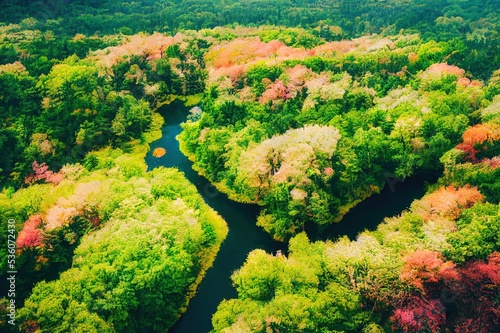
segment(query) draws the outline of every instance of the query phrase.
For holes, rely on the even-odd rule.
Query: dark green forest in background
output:
[[[0,283],[0,329],[12,332],[167,332],[185,310],[229,231],[225,223],[179,171],[162,167],[148,172],[145,160],[150,144],[162,136],[162,107],[181,100],[191,110],[178,138],[181,150],[193,163],[193,168],[236,202],[260,205],[256,224],[289,249],[278,256],[256,248],[231,278],[238,298],[222,301],[212,319],[213,333],[250,332],[457,332],[492,333],[500,331],[500,0],[454,0],[194,1],[23,1],[3,0],[0,4],[0,244],[16,235],[16,253],[0,248],[1,279],[5,281],[9,260],[15,259],[17,272],[17,326],[7,324],[8,304],[5,282]],[[349,209],[386,187],[389,180],[401,181],[414,177],[438,179],[400,215],[387,217],[375,230],[361,232],[357,237],[311,242],[305,230],[340,223]],[[7,225],[8,219],[17,221],[14,229]]]
[[[0,14],[0,22],[18,23],[27,18],[35,18],[38,22],[24,21],[25,25],[51,31],[61,36],[73,36],[78,33],[89,35],[97,34],[101,36],[120,32],[127,34],[142,32],[151,33],[155,31],[173,34],[178,31],[188,29],[197,30],[219,26],[238,25],[250,26],[271,25],[294,27],[299,26],[311,30],[312,34],[327,41],[351,38],[373,33],[391,35],[399,33],[402,29],[409,33],[420,33],[423,39],[439,41],[457,39],[463,42],[466,53],[456,55],[453,62],[461,67],[469,69],[484,79],[493,70],[498,69],[499,58],[498,25],[498,11],[500,0],[486,0],[458,1],[454,0],[432,1],[417,0],[405,1],[394,0],[374,1],[353,0],[349,1],[332,0],[318,1],[125,1],[66,1],[60,0],[38,1],[21,1],[3,0]],[[342,29],[332,31],[328,26],[337,26]],[[64,44],[59,46],[60,51],[65,49]]]
[[[371,33],[392,35],[399,33],[403,28],[408,33],[419,32],[423,39],[440,41],[458,38],[466,44],[469,53],[459,58],[467,69],[473,66],[476,73],[486,79],[486,72],[496,68],[499,61],[498,28],[498,10],[500,2],[496,0],[478,1],[457,1],[453,0],[437,1],[401,1],[397,0],[377,1],[354,0],[350,1],[161,1],[66,1],[60,0],[38,1],[14,1],[4,0],[0,14],[0,22],[17,23],[26,18],[35,18],[41,24],[40,28],[46,29],[63,36],[70,36],[79,33],[90,35],[105,35],[120,32],[127,34],[142,32],[151,33],[155,31],[171,33],[187,29],[197,30],[219,26],[236,25],[252,26],[271,25],[311,28],[314,35],[329,41],[355,37]],[[332,25],[340,27],[339,32],[324,28]]]
[[[440,59],[465,69],[470,76],[486,80],[500,67],[500,57],[498,1],[449,1],[437,2],[359,1],[257,2],[235,1],[124,2],[108,1],[101,2],[75,1],[67,2],[57,0],[44,2],[3,1],[0,13],[0,22],[5,22],[3,39],[0,43],[0,66],[18,61],[26,68],[28,75],[20,75],[16,78],[6,74],[2,79],[2,88],[5,92],[3,118],[31,123],[21,137],[3,128],[0,149],[6,152],[0,163],[4,177],[14,171],[21,173],[19,179],[31,170],[31,162],[38,157],[33,150],[27,151],[32,133],[44,133],[51,126],[53,145],[60,146],[64,153],[49,160],[59,169],[65,162],[79,160],[96,145],[103,145],[118,139],[109,126],[115,116],[113,109],[120,108],[124,110],[135,107],[136,100],[144,95],[139,86],[146,83],[119,82],[129,68],[117,63],[114,70],[119,72],[111,82],[105,82],[84,58],[92,51],[120,44],[125,37],[140,32],[150,33],[157,31],[169,34],[224,25],[237,26],[281,25],[291,27],[300,26],[298,30],[268,27],[267,31],[256,33],[263,41],[277,39],[290,46],[311,48],[324,43],[376,33],[385,36],[418,33],[422,42],[433,41],[445,43],[446,47],[438,56],[425,55],[430,58],[422,65],[427,65]],[[186,77],[179,77],[179,72],[160,70],[161,93],[188,95],[204,91],[203,72],[205,67],[203,55],[212,43],[206,37],[215,37],[218,41],[235,39],[238,34],[229,31],[212,33],[201,30],[201,36],[192,37],[187,49],[169,48],[165,65],[171,56],[180,60],[179,71],[191,73]],[[58,91],[57,94],[77,94],[67,102],[61,101],[60,118],[55,111],[40,118],[39,106],[44,96],[56,95],[57,86],[49,87],[51,81],[60,69],[49,73],[54,64],[78,60],[88,69],[75,73],[74,81],[83,83],[77,87],[80,91]],[[64,112],[65,107],[91,109],[97,105],[110,111],[100,113],[95,121],[85,122],[87,115],[71,116]],[[124,135],[138,136],[147,125],[147,112],[143,110],[145,119],[136,119]],[[119,97],[113,101],[113,107],[101,97],[111,88],[118,91],[125,89],[132,91],[132,96]],[[90,139],[74,148],[67,140],[61,140],[85,129]],[[98,101],[81,98],[98,86],[102,92]],[[134,56],[131,61],[141,68],[151,66],[143,59]],[[157,81],[158,77],[149,75],[146,80],[150,82]],[[391,72],[398,72],[397,64],[390,64]],[[41,74],[47,75],[41,82],[37,82]],[[389,86],[405,82],[386,82]],[[7,146],[15,145],[15,149],[2,149]],[[69,127],[66,117],[73,117]],[[63,128],[57,128],[60,119]],[[20,23],[14,27],[7,23]],[[372,68],[372,74],[380,68]]]

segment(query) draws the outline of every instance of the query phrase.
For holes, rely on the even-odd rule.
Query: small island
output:
[[[153,156],[158,158],[163,157],[166,153],[166,149],[159,147],[154,149],[152,154]]]

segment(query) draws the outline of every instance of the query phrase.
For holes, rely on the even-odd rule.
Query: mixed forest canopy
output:
[[[277,239],[284,240],[303,228],[305,223],[327,224],[340,220],[345,213],[360,201],[383,188],[388,177],[395,177],[402,180],[416,174],[439,172],[443,168],[438,162],[443,154],[459,144],[465,129],[481,121],[480,110],[490,104],[484,98],[496,89],[497,75],[485,86],[479,81],[467,78],[464,69],[441,62],[454,50],[451,43],[422,42],[415,34],[391,37],[363,37],[349,41],[328,42],[307,50],[274,41],[266,43],[254,38],[239,38],[210,49],[205,56],[208,73],[206,95],[197,121],[186,123],[180,137],[182,150],[195,162],[194,167],[237,201],[256,202],[264,207],[257,223]],[[491,148],[486,155],[497,156],[496,148]],[[492,127],[493,133],[498,133],[497,124],[483,125]],[[466,159],[477,160],[474,156],[464,155]]]
[[[137,1],[82,1],[51,0],[45,1],[5,0],[2,5],[3,9],[0,20],[4,22],[17,23],[23,19],[31,17],[54,26],[61,25],[66,33],[97,33],[106,34],[113,33],[115,29],[127,28],[132,32],[174,31],[180,29],[192,29],[196,30],[236,24],[248,26],[258,26],[268,24],[284,26],[315,26],[321,23],[339,26],[351,36],[369,33],[379,33],[381,29],[411,29],[431,33],[434,25],[443,26],[443,32],[450,33],[446,28],[462,29],[458,32],[468,32],[467,23],[482,21],[486,23],[494,18],[492,14],[499,8],[499,0],[473,1],[442,0],[436,1],[412,0],[408,1],[394,0],[379,1],[347,0],[294,1],[286,0],[248,0],[158,1],[145,0]],[[441,38],[447,36],[435,31]],[[328,31],[322,31],[328,36]]]
[[[212,318],[213,332],[500,332],[500,1],[491,0],[288,1],[284,0],[206,1],[26,1],[4,0],[0,6],[0,193],[1,244],[6,244],[10,233],[16,235],[16,254],[1,247],[0,329],[15,332],[167,332],[185,310],[228,233],[227,226],[178,169],[159,168],[148,172],[144,159],[151,143],[162,136],[162,107],[180,99],[191,109],[178,138],[181,150],[193,163],[193,168],[233,200],[261,206],[256,224],[290,249],[277,256],[256,248],[231,278],[238,298],[223,301]],[[386,187],[389,180],[431,175],[438,182],[429,185],[427,194],[397,216],[387,218],[374,230],[363,232],[356,237],[310,242],[305,231],[312,225],[323,227],[336,223],[357,204]],[[16,328],[5,321],[9,303],[5,285],[8,260],[15,258],[17,267]],[[16,220],[15,232],[6,226],[9,219]]]
[[[500,1],[496,0],[478,0],[466,1],[448,0],[432,1],[418,0],[404,1],[396,0],[374,1],[352,0],[292,1],[287,0],[201,1],[70,1],[60,0],[38,1],[26,1],[4,0],[0,12],[0,22],[21,23],[22,27],[49,30],[60,36],[72,36],[78,34],[103,36],[120,32],[124,34],[163,32],[171,34],[185,30],[197,30],[232,25],[254,26],[271,25],[290,27],[302,27],[310,31],[311,35],[295,34],[295,43],[308,44],[324,40],[328,41],[357,37],[373,33],[391,35],[404,31],[408,33],[420,33],[423,39],[439,41],[455,39],[462,42],[465,53],[454,55],[453,63],[471,71],[485,79],[497,68],[500,61],[498,30]],[[232,38],[230,33],[224,38]]]

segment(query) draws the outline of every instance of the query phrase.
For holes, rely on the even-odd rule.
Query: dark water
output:
[[[174,103],[163,109],[166,124],[163,128],[163,135],[161,139],[151,144],[151,149],[146,158],[149,169],[159,166],[176,167],[183,172],[188,180],[195,185],[206,202],[224,218],[228,225],[229,232],[219,251],[213,266],[209,269],[199,286],[197,294],[190,301],[188,310],[168,332],[175,333],[207,333],[212,329],[211,318],[219,303],[224,299],[236,298],[237,294],[231,284],[230,277],[233,271],[241,267],[250,251],[258,248],[274,254],[278,249],[286,249],[286,244],[273,241],[269,235],[255,225],[259,209],[257,205],[240,204],[230,200],[224,194],[219,192],[204,178],[191,169],[192,164],[179,150],[179,143],[175,138],[181,131],[180,123],[186,120],[187,110],[181,103]],[[160,158],[152,157],[151,152],[157,147],[162,147],[167,150],[167,154]]]
[[[375,194],[357,205],[346,214],[340,223],[335,223],[325,227],[319,227],[316,225],[306,225],[306,232],[311,240],[324,240],[329,239],[334,240],[345,235],[354,240],[359,233],[365,230],[375,230],[378,225],[383,221],[385,217],[391,217],[400,214],[403,210],[407,209],[414,200],[421,197],[425,194],[425,183],[430,180],[436,180],[434,175],[423,177],[415,177],[402,181],[392,178],[387,179],[389,182],[379,194]]]
[[[145,158],[149,169],[161,166],[178,168],[195,185],[205,201],[223,217],[229,226],[229,233],[222,245],[213,265],[208,271],[199,286],[196,294],[191,300],[187,311],[169,331],[171,333],[207,333],[212,329],[211,318],[215,312],[219,303],[224,299],[228,299],[237,297],[235,289],[231,285],[230,276],[234,271],[242,266],[248,253],[253,250],[258,248],[274,254],[278,249],[286,251],[286,245],[272,240],[272,238],[255,224],[259,209],[258,205],[240,204],[230,200],[224,194],[219,192],[205,179],[192,170],[192,163],[179,150],[179,143],[175,138],[182,130],[180,123],[184,122],[188,112],[182,103],[175,102],[160,110],[166,121],[162,138],[151,144],[151,150]],[[389,180],[393,186],[388,186],[378,195],[373,196],[358,205],[347,214],[341,222],[324,229],[308,226],[306,230],[312,240],[325,239],[334,239],[341,235],[347,235],[353,239],[357,233],[366,229],[374,229],[387,216],[392,216],[407,208],[412,201],[424,194],[423,180],[415,179],[411,181],[400,182]],[[151,152],[158,147],[162,147],[167,150],[167,154],[160,158],[152,157]]]

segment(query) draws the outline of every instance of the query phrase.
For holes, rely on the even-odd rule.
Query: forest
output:
[[[125,1],[4,0],[0,6],[0,252],[0,330],[7,332],[179,332],[175,325],[186,311],[231,234],[231,225],[181,169],[147,165],[154,143],[166,135],[165,110],[181,101],[189,111],[177,138],[180,150],[192,163],[192,168],[231,200],[259,210],[253,227],[261,228],[285,250],[275,253],[255,247],[228,278],[235,296],[223,299],[211,313],[211,328],[199,333],[294,332],[457,332],[492,333],[500,331],[500,1],[419,0],[351,1],[340,0],[296,1],[281,0]],[[345,215],[392,183],[425,178],[426,194],[395,215],[391,210],[376,228],[363,230],[355,238],[342,235],[314,241],[308,231],[342,223]],[[15,291],[7,278],[15,274]]]

